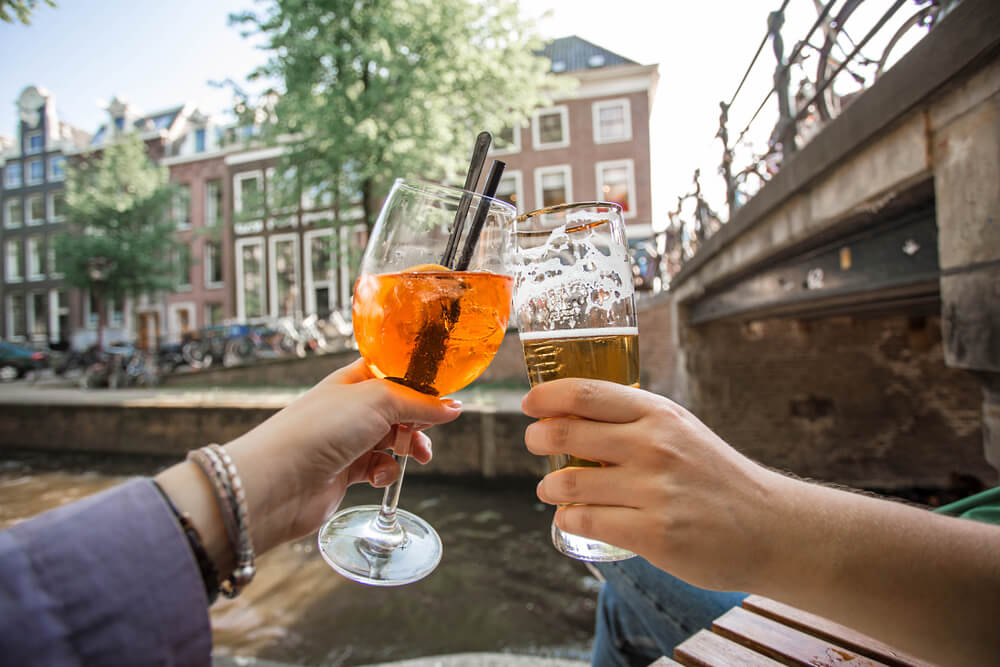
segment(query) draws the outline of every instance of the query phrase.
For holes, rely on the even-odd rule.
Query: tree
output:
[[[274,84],[259,100],[245,99],[236,107],[245,120],[253,120],[267,138],[284,140],[289,148],[279,172],[289,175],[282,193],[296,199],[301,192],[329,204],[337,212],[359,206],[369,228],[374,222],[380,201],[394,178],[404,176],[461,182],[475,135],[484,128],[497,132],[549,101],[547,95],[556,85],[548,73],[548,61],[532,53],[543,45],[521,18],[514,0],[274,0],[266,10],[232,15],[230,21],[245,26],[244,35],[262,33],[272,54],[267,63],[250,74],[250,79]]]
[[[106,300],[119,302],[123,298],[170,288],[174,274],[172,261],[177,247],[174,235],[175,227],[168,214],[174,190],[168,183],[166,169],[154,165],[147,156],[144,142],[137,135],[131,135],[68,167],[65,208],[70,232],[55,237],[56,262],[69,285],[96,293],[99,305],[98,322],[98,344],[102,343]]]
[[[0,20],[9,23],[13,23],[18,20],[25,25],[29,25],[32,12],[34,12],[38,4],[38,0],[0,0]],[[56,7],[54,0],[43,0],[43,3],[51,7]]]

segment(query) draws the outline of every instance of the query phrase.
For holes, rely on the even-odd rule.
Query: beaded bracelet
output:
[[[151,479],[152,483],[166,503],[185,535],[197,563],[203,582],[209,605],[217,599],[219,591],[219,577],[217,569],[204,547],[200,534],[191,522],[188,514],[180,512],[172,500],[155,480]]]
[[[233,571],[219,586],[221,593],[230,599],[236,597],[253,578],[256,572],[254,564],[255,554],[250,535],[248,509],[244,488],[231,457],[222,447],[214,444],[189,452],[187,458],[195,463],[203,472],[211,484],[224,525],[236,556],[236,565]]]

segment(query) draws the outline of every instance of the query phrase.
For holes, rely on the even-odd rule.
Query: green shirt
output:
[[[989,523],[1000,525],[1000,487],[996,487],[938,508],[933,511],[938,513]]]

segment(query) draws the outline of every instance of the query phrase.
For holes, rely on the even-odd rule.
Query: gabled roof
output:
[[[609,66],[631,64],[640,64],[632,60],[603,48],[574,35],[553,40],[545,45],[537,54],[549,58],[552,64],[551,71],[556,73],[570,71],[583,70]]]
[[[165,110],[151,114],[147,114],[134,119],[132,123],[133,128],[139,131],[140,133],[154,131],[169,131],[178,117],[186,106],[182,105],[177,107]],[[97,131],[91,141],[92,146],[100,145],[106,138],[108,126],[106,124],[102,124]]]

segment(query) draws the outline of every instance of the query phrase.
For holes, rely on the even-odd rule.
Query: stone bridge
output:
[[[1000,462],[1000,4],[993,0],[965,0],[907,55],[787,162],[778,174],[699,250],[672,282],[672,344],[678,355],[671,393],[736,446],[763,462],[808,476],[873,487],[978,485],[995,483]]]

